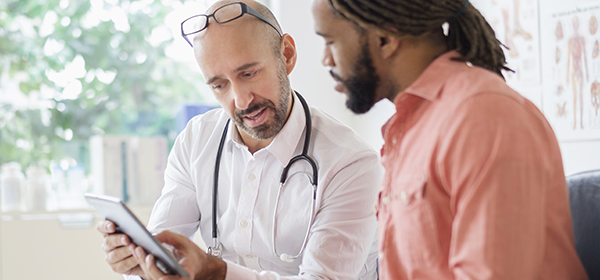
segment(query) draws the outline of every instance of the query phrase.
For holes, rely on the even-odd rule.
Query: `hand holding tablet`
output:
[[[160,243],[143,225],[120,199],[112,197],[90,194],[85,194],[86,199],[97,211],[100,215],[113,222],[117,227],[117,232],[121,232],[129,236],[133,243],[144,248],[146,253],[155,255],[156,265],[164,274],[177,274],[187,278],[189,277],[187,273],[179,264],[175,256]]]

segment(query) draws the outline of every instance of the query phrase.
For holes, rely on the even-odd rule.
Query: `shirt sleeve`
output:
[[[194,126],[188,126],[177,138],[169,156],[164,178],[165,182],[161,195],[156,202],[149,220],[148,227],[149,231],[156,233],[166,229],[186,236],[191,239],[199,228],[200,212],[196,200],[196,191],[193,183],[191,179],[190,160],[191,148],[193,141],[193,132]]]
[[[290,280],[297,279],[357,279],[361,273],[365,275],[363,279],[376,279],[376,234],[377,224],[374,212],[374,204],[376,195],[379,189],[383,173],[377,154],[373,151],[369,151],[341,161],[342,167],[334,168],[324,181],[328,182],[321,198],[316,197],[323,202],[316,213],[298,275],[294,276],[283,276],[271,271],[256,271],[228,261],[226,280],[249,279],[269,280],[280,279]]]
[[[199,225],[200,214],[195,199],[195,190],[190,179],[189,170],[189,150],[190,136],[194,134],[189,131],[193,127],[189,126],[178,136],[169,155],[167,166],[165,172],[165,183],[161,195],[154,206],[147,227],[148,230],[153,233],[157,233],[163,230],[169,230],[186,236],[192,239]],[[142,280],[140,276],[123,275],[124,279],[129,280]]]
[[[456,279],[535,279],[544,255],[547,189],[552,181],[561,176],[562,164],[556,142],[543,120],[534,112],[523,109],[529,104],[498,94],[479,94],[466,101],[459,107],[440,144],[440,155],[437,162],[442,182],[451,196],[449,205],[453,216],[449,257],[449,264]]]

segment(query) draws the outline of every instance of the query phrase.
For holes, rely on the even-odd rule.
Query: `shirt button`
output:
[[[407,191],[402,191],[400,194],[400,198],[403,203],[406,204],[408,203],[408,196],[406,192]]]
[[[390,202],[390,198],[387,196],[386,196],[382,198],[382,202],[384,205],[388,205]]]
[[[249,254],[248,255],[247,253],[246,258],[253,258],[256,256]]]
[[[248,178],[250,181],[254,181],[256,178],[256,177],[254,174],[250,174],[248,177]]]
[[[393,144],[397,144],[397,139],[395,138],[393,138],[392,141]]]
[[[246,227],[248,224],[248,222],[244,220],[243,219],[240,223],[241,228],[242,227]]]
[[[378,255],[378,259],[381,260],[383,259],[384,255],[384,254],[380,252]]]

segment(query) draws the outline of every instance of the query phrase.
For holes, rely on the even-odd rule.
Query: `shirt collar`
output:
[[[303,144],[303,138],[302,138],[306,123],[306,118],[303,106],[294,92],[293,95],[293,104],[289,118],[282,129],[275,137],[272,143],[265,148],[269,151],[285,166],[294,155],[297,147]]]
[[[294,99],[290,115],[281,131],[277,134],[269,145],[263,149],[271,153],[285,166],[294,155],[297,147],[304,142],[300,143],[305,128],[306,120],[303,107],[300,101],[297,97],[295,93],[291,94]],[[237,129],[232,129],[236,125],[231,121],[228,131],[226,140],[227,144],[227,148],[230,152],[234,145],[240,148],[247,150],[247,146],[243,142]]]
[[[463,57],[457,50],[453,50],[445,53],[436,58],[413,83],[395,98],[394,103],[397,104],[402,101],[403,98],[398,97],[408,94],[415,95],[430,101],[434,100],[440,93],[443,86],[449,77],[456,72],[456,68],[461,66],[462,63],[451,59],[454,58],[458,58]]]

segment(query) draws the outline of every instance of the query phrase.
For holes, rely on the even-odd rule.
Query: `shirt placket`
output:
[[[388,207],[392,199],[391,192],[391,187],[393,180],[395,165],[401,156],[401,143],[406,132],[406,125],[409,113],[413,110],[409,107],[415,103],[410,101],[415,99],[405,96],[397,103],[396,114],[391,120],[384,135],[385,142],[383,152],[385,153],[384,168],[391,171],[384,180],[384,185],[381,193],[379,197],[379,205],[378,209],[379,213],[380,225],[389,225],[390,223],[389,219],[391,218]],[[387,241],[385,232],[387,231],[387,227],[380,227],[379,230],[385,234],[380,235],[380,249],[384,248]],[[380,250],[379,257],[380,264],[381,263],[385,262],[383,250]]]
[[[264,157],[256,156],[257,157],[252,157],[246,165],[244,170],[238,208],[237,209],[236,218],[236,237],[235,241],[236,247],[236,252],[244,259],[246,266],[252,269],[260,269],[258,262],[258,258],[252,254],[252,235],[254,224],[254,216],[253,214],[257,199],[261,172],[265,161]]]

